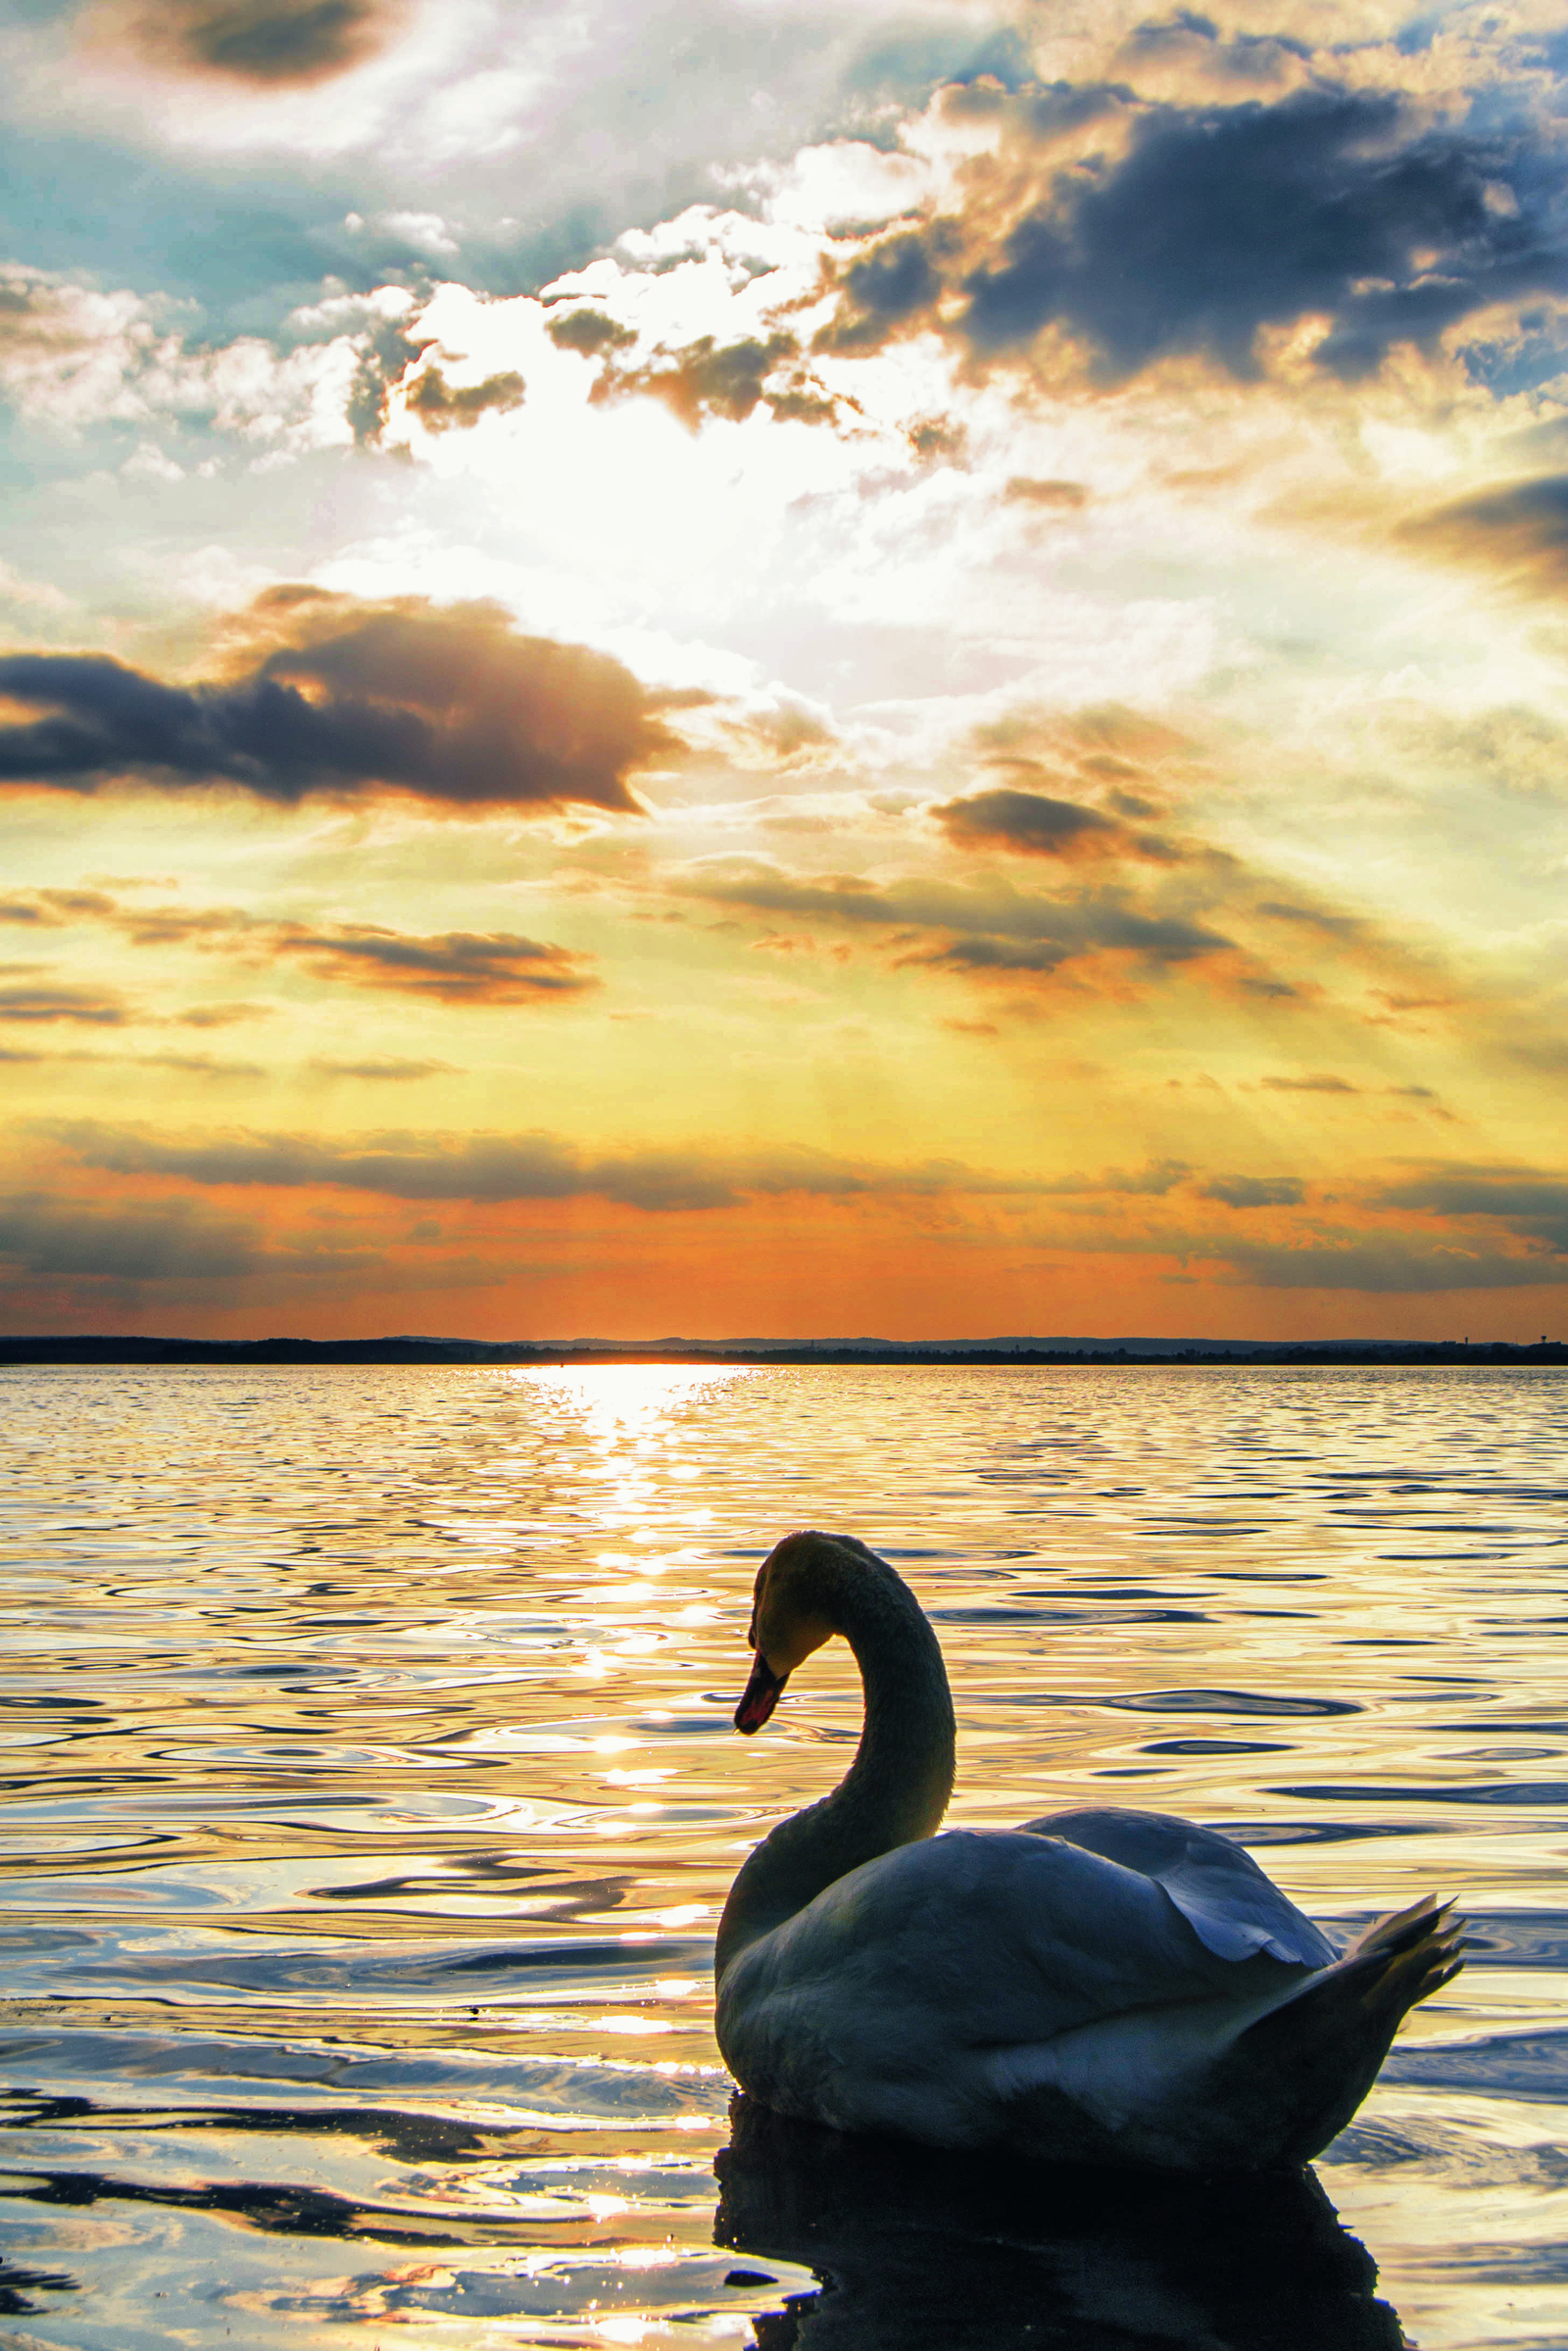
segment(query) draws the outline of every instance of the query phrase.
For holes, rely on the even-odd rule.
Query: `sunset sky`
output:
[[[0,572],[1,1316],[6,1330],[553,1337],[1044,1333],[1561,1337],[1568,1264],[1568,41],[1559,5],[1403,8],[1312,0],[1156,16],[1108,0],[1011,8],[959,0],[14,0],[1,38],[0,395],[7,421]]]

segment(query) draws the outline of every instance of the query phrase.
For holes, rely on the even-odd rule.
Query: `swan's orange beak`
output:
[[[756,1653],[749,1682],[734,1716],[735,1728],[748,1737],[763,1726],[769,1718],[789,1676],[774,1674],[760,1648]]]

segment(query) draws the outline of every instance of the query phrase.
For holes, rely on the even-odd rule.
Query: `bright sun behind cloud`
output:
[[[20,188],[0,269],[0,368],[18,514],[0,579],[0,775],[10,838],[0,907],[1,1254],[11,1328],[569,1337],[1076,1332],[1536,1336],[1568,1278],[1568,1173],[1561,1151],[1568,390],[1560,43],[1530,10],[1247,9],[1234,18],[951,6],[624,11],[189,0],[158,12],[98,0],[36,11],[4,36],[12,137],[74,210]]]

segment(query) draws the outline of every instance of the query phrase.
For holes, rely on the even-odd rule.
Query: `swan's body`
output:
[[[758,1577],[753,1679],[735,1719],[744,1731],[760,1726],[792,1667],[836,1632],[850,1639],[865,1679],[866,1726],[853,1769],[832,1796],[778,1826],[742,1867],[720,1922],[716,1958],[718,2044],[738,2082],[770,2108],[843,2130],[890,2133],[945,2148],[1004,2148],[1036,2158],[1199,2170],[1302,2165],[1345,2126],[1367,2092],[1404,2010],[1457,1971],[1454,1934],[1429,1902],[1385,1923],[1344,1957],[1235,1843],[1177,1818],[1124,1810],[1063,1811],[1006,1833],[934,1835],[952,1789],[955,1719],[939,1646],[916,1601],[891,1568],[852,1538],[786,1537]]]

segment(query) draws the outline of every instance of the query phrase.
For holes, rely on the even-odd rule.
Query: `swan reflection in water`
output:
[[[821,2289],[755,2322],[760,2351],[1402,2351],[1406,2341],[1393,2309],[1376,2298],[1376,2264],[1346,2229],[1311,2172],[1211,2178],[1098,2173],[862,2138],[784,2118],[738,2094],[731,2105],[732,2139],[714,2163],[721,2187],[714,2241],[760,2264],[786,2260],[816,2272]]]

